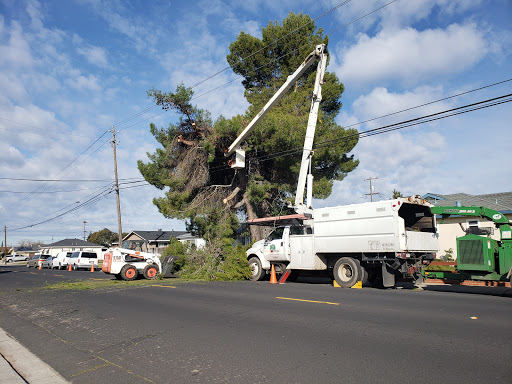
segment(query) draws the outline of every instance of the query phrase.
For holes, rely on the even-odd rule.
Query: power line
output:
[[[115,180],[113,179],[61,179],[57,180],[51,179],[42,179],[20,178],[16,178],[0,177],[0,180],[26,181],[37,182],[46,182],[50,181],[59,182],[112,182]],[[121,178],[118,180],[131,180],[136,179],[138,178]],[[143,179],[138,179],[141,180],[145,180]]]
[[[505,95],[451,109],[396,123],[373,129],[339,137],[334,139],[324,141],[316,144],[313,150],[325,147],[341,141],[346,141],[357,137],[362,138],[385,133],[446,118],[506,103],[512,101],[512,94]],[[303,147],[297,147],[269,155],[265,155],[254,157],[251,161],[257,160],[262,162],[303,152]],[[216,167],[212,167],[212,172],[218,172],[231,169],[226,165],[220,165]]]
[[[346,0],[325,12],[321,15],[297,28],[289,33],[256,51],[249,54],[241,59],[242,62],[262,51],[270,46],[275,44],[281,40],[287,37],[310,24],[332,12],[351,1],[352,0]],[[191,88],[194,88],[228,70],[232,67],[228,66],[208,77],[194,84]]]
[[[22,229],[31,228],[54,220],[84,207],[95,203],[109,195],[113,191],[110,186],[106,189],[104,189],[100,192],[79,205],[72,208],[64,212],[54,216],[48,219],[39,221],[35,223],[17,227],[11,228],[10,227],[10,231],[17,231]]]
[[[351,1],[352,0],[345,0],[322,14],[292,31],[280,38],[254,52],[242,58],[241,61],[244,61],[276,43],[312,23],[325,16]],[[192,89],[208,81],[231,68],[230,65],[196,83],[190,87]],[[227,85],[243,77],[242,75],[232,80],[205,92],[198,96],[192,98],[191,101],[206,95]],[[144,113],[157,107],[158,106],[154,105],[114,125],[118,126],[138,117]],[[164,111],[144,119],[120,130],[119,131],[125,130],[151,119],[168,111],[164,109]],[[351,22],[350,24],[367,16],[368,15],[377,11],[377,9]],[[276,61],[290,54],[290,52],[275,59]],[[258,68],[262,68],[271,64],[269,63]]]

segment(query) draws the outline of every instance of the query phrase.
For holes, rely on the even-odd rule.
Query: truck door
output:
[[[266,259],[270,261],[281,261],[288,260],[287,254],[288,244],[285,242],[288,237],[289,228],[285,227],[278,227],[269,234],[265,240],[264,246],[263,253]]]

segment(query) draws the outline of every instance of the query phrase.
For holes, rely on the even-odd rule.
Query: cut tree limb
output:
[[[224,200],[223,198],[223,203],[226,204],[231,200],[240,192],[240,188],[238,187],[236,187],[229,196],[227,196]]]

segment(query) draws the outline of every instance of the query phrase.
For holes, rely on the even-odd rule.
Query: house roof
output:
[[[137,235],[144,240],[151,241],[169,241],[171,236],[177,237],[187,233],[186,231],[173,231],[175,230],[167,231],[142,231],[134,230],[124,238],[126,239],[133,234]]]
[[[104,247],[101,245],[82,240],[74,238],[76,239],[64,239],[51,244],[45,245],[44,248],[48,248],[67,247],[73,246],[76,247]]]
[[[29,247],[26,246],[22,247],[15,247],[15,251],[20,252],[37,252],[39,249],[39,247],[35,247],[31,246]]]
[[[499,193],[476,195],[472,195],[464,193],[460,193],[445,195],[430,193],[428,193],[422,197],[435,205],[442,206],[456,206],[459,201],[461,206],[482,206],[504,213],[512,213],[512,192],[502,192],[504,193]]]

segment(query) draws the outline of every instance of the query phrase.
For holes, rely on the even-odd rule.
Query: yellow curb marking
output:
[[[339,303],[328,302],[324,301],[317,301],[300,299],[290,298],[280,297],[276,297],[276,299],[288,300],[295,301],[307,302],[314,303],[319,303],[333,305],[339,305]]]
[[[150,285],[153,287],[159,287],[172,288],[176,288],[175,286],[159,285]]]

